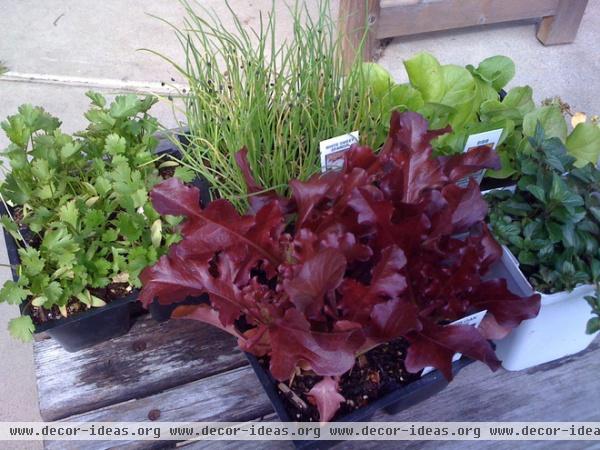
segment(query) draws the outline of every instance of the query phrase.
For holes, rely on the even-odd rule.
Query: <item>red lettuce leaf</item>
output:
[[[452,325],[442,326],[424,320],[422,331],[408,333],[407,337],[410,343],[405,361],[406,369],[410,372],[415,373],[426,367],[436,367],[449,380],[453,379],[452,366],[452,359],[455,353],[461,353],[471,358],[482,361],[495,371],[500,367],[500,362],[497,358],[490,344],[475,327],[467,325]]]
[[[314,385],[308,393],[308,396],[314,400],[318,409],[321,423],[329,422],[333,417],[345,399],[339,392],[339,382],[335,379],[331,377],[325,377],[320,381]]]
[[[541,296],[538,294],[534,294],[528,297],[521,297],[514,294],[508,289],[506,280],[502,279],[493,279],[481,283],[472,293],[469,299],[470,304],[476,309],[482,310],[486,310],[493,315],[498,325],[511,329],[519,325],[522,321],[534,318],[538,315],[541,305]]]
[[[467,152],[457,155],[442,157],[440,159],[444,166],[444,172],[451,182],[458,181],[483,169],[499,170],[501,167],[500,159],[497,153],[488,146],[482,146],[470,149]]]
[[[176,177],[172,177],[155,186],[150,193],[150,198],[156,211],[163,215],[170,215],[192,217],[199,215],[201,211],[200,204],[200,193],[198,189],[193,187],[189,187],[184,184]]]
[[[283,281],[283,288],[298,311],[305,314],[309,319],[318,319],[324,304],[325,296],[331,294],[342,283],[346,267],[346,261],[342,253],[334,249],[324,249],[302,263],[294,277]]]
[[[290,378],[297,367],[314,370],[318,375],[329,376],[341,375],[353,367],[355,360],[355,353],[365,340],[360,325],[356,324],[354,328],[349,328],[347,323],[344,324],[345,330],[341,331],[322,332],[312,331],[309,323],[300,311],[293,309],[288,309],[283,317],[275,322],[269,329],[271,341],[271,351],[270,372],[278,380],[286,380]]]

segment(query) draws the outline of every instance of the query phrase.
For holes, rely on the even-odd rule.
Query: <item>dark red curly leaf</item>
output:
[[[229,201],[220,199],[212,202],[193,219],[185,222],[181,232],[184,240],[178,245],[188,250],[188,254],[192,255],[198,252],[230,250],[240,261],[244,261],[247,255],[259,259],[263,259],[276,267],[281,261],[282,255],[273,253],[277,243],[278,235],[281,231],[277,209],[271,209],[265,210],[265,214],[261,215],[263,219],[268,216],[269,220],[259,223],[257,215],[240,215]],[[264,207],[271,208],[277,208],[271,204]]]
[[[374,186],[367,186],[354,189],[349,198],[347,204],[356,214],[356,221],[358,225],[368,226],[374,230],[374,247],[381,249],[395,244],[398,234],[392,221],[392,217],[394,213],[394,207],[389,201],[385,199],[382,192]]]
[[[349,173],[355,168],[360,168],[368,171],[375,165],[379,163],[379,159],[372,149],[368,147],[353,145],[348,151],[344,153],[344,172]]]
[[[429,321],[424,321],[422,330],[409,333],[407,337],[410,343],[405,361],[406,368],[410,373],[415,373],[429,366],[436,368],[449,380],[453,379],[452,366],[452,359],[455,353],[461,353],[473,359],[480,360],[486,364],[493,370],[497,370],[500,366],[500,362],[497,358],[490,344],[475,327],[466,325],[453,325],[441,326]]]
[[[477,248],[480,264],[479,274],[483,275],[487,273],[493,264],[501,259],[503,251],[501,246],[494,238],[491,234],[487,225],[482,223],[481,227],[481,231],[474,234],[468,238],[470,244]]]
[[[190,254],[220,251],[231,247],[250,244],[246,235],[250,229],[254,226],[256,221],[255,217],[249,215],[241,216],[230,202],[222,199],[218,199],[210,203],[195,217],[185,222],[180,230],[184,241],[179,245],[187,248]]]
[[[372,279],[370,284],[372,292],[379,296],[384,296],[388,298],[396,298],[405,290],[407,285],[405,277],[400,273],[404,268],[407,262],[404,252],[399,247],[391,246],[386,248],[381,252],[381,256],[378,262],[372,271]]]
[[[256,214],[254,223],[248,231],[246,235],[247,239],[254,243],[259,247],[267,251],[270,255],[274,255],[278,260],[283,261],[285,257],[282,245],[282,236],[285,226],[285,219],[280,204],[276,201],[269,201],[263,205]]]
[[[301,229],[306,221],[310,218],[311,213],[326,199],[333,199],[341,192],[342,186],[340,182],[342,175],[340,172],[328,172],[322,175],[318,174],[312,176],[308,181],[304,182],[293,180],[289,183],[297,209],[296,228]]]
[[[500,158],[494,150],[486,146],[482,146],[471,149],[464,153],[447,157],[440,157],[443,167],[444,172],[451,182],[456,182],[483,169],[499,170],[501,166]]]
[[[334,417],[340,406],[346,400],[339,392],[339,384],[337,380],[331,377],[324,377],[323,379],[313,386],[307,395],[315,401],[319,414],[319,419],[322,424],[330,421]]]
[[[229,326],[239,317],[244,307],[240,289],[233,283],[238,273],[235,263],[225,255],[221,255],[218,265],[218,278],[212,275],[209,262],[196,259],[188,259],[184,261],[170,256],[163,256],[157,264],[144,270],[140,276],[143,286],[139,296],[140,301],[147,307],[156,297],[161,304],[170,304],[179,302],[190,296],[197,296],[207,293],[213,306],[218,312],[223,326]]]
[[[344,227],[338,223],[329,228],[320,235],[321,239],[319,243],[321,248],[333,248],[337,249],[343,253],[349,263],[356,261],[360,261],[364,262],[369,260],[373,254],[372,250],[369,246],[358,242],[356,236],[352,233],[344,231]]]
[[[441,164],[437,159],[432,157],[431,141],[436,137],[449,131],[448,129],[428,131],[428,121],[417,113],[409,112],[399,113],[395,110],[391,117],[389,138],[384,145],[381,153],[382,157],[386,157],[394,161],[397,165],[397,176],[401,178],[403,188],[401,194],[401,200],[406,203],[416,203],[423,191],[441,187],[447,182],[447,178],[443,172]]]
[[[403,299],[396,298],[391,300],[380,303],[374,305],[371,314],[371,318],[375,328],[375,334],[370,338],[378,338],[384,342],[404,336],[408,333],[415,330],[420,330],[421,326],[418,316],[418,309],[415,304]]]
[[[448,207],[451,211],[451,219],[452,228],[449,234],[457,234],[467,231],[475,224],[482,223],[487,215],[488,207],[480,192],[479,185],[471,178],[467,187],[463,189],[454,184],[450,184],[443,188],[442,193],[444,197],[448,202]]]
[[[512,330],[511,328],[503,327],[499,325],[495,319],[492,314],[486,314],[478,328],[482,334],[486,339],[497,340],[505,338]]]
[[[176,177],[172,177],[155,186],[150,193],[150,198],[156,211],[163,215],[170,215],[192,217],[199,215],[201,211],[200,204],[200,194],[198,189],[194,187],[189,187],[184,184]]]
[[[514,294],[509,290],[505,279],[492,279],[482,283],[474,289],[468,299],[475,309],[482,310],[486,310],[493,315],[499,325],[504,327],[513,328],[517,326],[524,320],[531,319],[537,316],[539,312],[541,304],[541,296],[538,294],[534,294],[528,297],[521,297]]]
[[[295,270],[296,274],[292,279],[284,281],[283,287],[292,302],[300,312],[305,313],[307,317],[316,319],[320,316],[324,301],[326,295],[332,292],[339,286],[343,279],[346,267],[346,260],[340,251],[329,248],[320,251],[311,258],[301,263]]]
[[[218,312],[209,305],[205,304],[199,305],[181,305],[175,308],[171,316],[172,319],[184,319],[200,321],[219,328],[225,331],[241,340],[245,339],[233,325],[224,326],[220,321]]]
[[[296,367],[311,369],[318,375],[325,376],[334,376],[341,375],[351,369],[355,361],[355,353],[364,341],[364,336],[360,327],[351,329],[347,331],[319,332],[311,331],[309,323],[297,309],[288,309],[284,317],[275,322],[269,329],[272,347],[270,367],[271,374],[278,380],[282,381],[290,378],[294,372]]]
[[[156,297],[160,304],[170,304],[182,301],[189,296],[198,296],[202,294],[204,290],[204,286],[196,277],[197,273],[190,271],[188,265],[180,259],[171,255],[164,255],[152,266],[145,268],[139,276],[143,286],[138,298],[147,309]],[[208,266],[208,260],[200,263],[206,267]]]
[[[405,276],[401,272],[405,267],[406,259],[402,250],[397,247],[388,247],[382,251],[380,259],[376,266],[372,269],[370,284],[367,286],[355,280],[347,278],[340,290],[342,297],[340,304],[345,313],[344,317],[362,323],[366,323],[370,320],[374,320],[377,327],[382,330],[390,328],[388,324],[381,314],[386,310],[386,306],[380,306],[375,318],[372,312],[378,303],[393,299],[398,299],[407,287]],[[399,313],[403,306],[394,301]],[[399,324],[399,328],[403,328],[404,324]]]

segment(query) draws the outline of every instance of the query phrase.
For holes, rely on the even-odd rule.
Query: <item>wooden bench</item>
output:
[[[587,4],[589,0],[340,0],[339,9],[339,23],[342,36],[344,60],[348,63],[354,59],[364,37],[363,56],[365,60],[373,60],[380,39],[480,25],[530,19],[541,19],[537,33],[538,39],[545,45],[571,43],[575,38]]]
[[[45,420],[66,421],[241,421],[276,420],[270,404],[259,383],[233,338],[219,330],[194,321],[174,321],[158,324],[147,315],[138,318],[129,334],[78,353],[66,353],[51,338],[33,343],[41,415]],[[393,416],[381,413],[372,420],[417,421],[600,421],[598,378],[600,371],[600,340],[596,340],[586,352],[522,372],[509,372],[502,370],[493,373],[483,364],[475,363],[462,370],[449,387],[435,397]],[[175,442],[130,441],[46,441],[46,449],[149,449],[175,447]],[[205,448],[292,448],[287,442],[224,442],[226,441],[180,443],[176,445],[186,450]],[[445,443],[444,448],[506,448],[506,442],[456,442]],[[573,442],[559,442],[529,441],[526,448],[537,449],[555,448],[574,449]],[[380,442],[376,445],[381,449],[416,448],[412,442]],[[365,443],[358,441],[337,446],[345,449],[364,448]],[[440,448],[435,442],[418,442],[418,449]]]

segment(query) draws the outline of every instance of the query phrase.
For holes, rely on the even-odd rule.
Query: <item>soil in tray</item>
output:
[[[341,406],[333,420],[348,414],[366,405],[401,386],[408,384],[420,378],[420,373],[414,374],[407,372],[404,365],[407,347],[407,342],[401,338],[386,344],[381,345],[358,357],[353,368],[341,377],[340,383],[341,393],[346,400]],[[322,377],[305,372],[294,377],[291,385],[284,384],[306,404],[306,408],[301,408],[293,398],[293,394],[283,393],[279,387],[278,391],[284,402],[286,410],[292,420],[303,421],[319,421],[318,409],[311,401],[307,394],[314,385],[322,379]],[[259,362],[267,371],[269,363],[268,358],[260,358]]]

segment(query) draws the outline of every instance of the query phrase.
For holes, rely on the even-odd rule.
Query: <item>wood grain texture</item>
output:
[[[136,398],[146,397],[167,389],[247,364],[246,359],[237,347],[236,340],[220,330],[195,321],[180,320],[158,324],[147,315],[138,319],[128,334],[79,352],[67,353],[52,339],[34,343],[34,354],[41,416],[46,420],[55,420]]]
[[[411,35],[421,33],[488,24],[552,16],[557,12],[559,0],[442,0],[435,2],[423,2],[412,5],[401,5],[385,7],[381,9],[379,22],[375,36],[380,39],[391,37]]]
[[[254,420],[273,412],[271,405],[258,380],[249,365],[176,387],[152,396],[113,405],[97,410],[70,417],[64,420],[80,422],[105,422],[115,421],[152,423],[148,418],[149,412],[153,410],[160,411],[159,421],[171,422],[226,421],[247,421]],[[65,450],[75,449],[80,450],[110,448],[101,445],[111,445],[110,441],[100,443],[93,441],[48,441],[45,448]],[[138,449],[163,448],[165,443],[148,441],[126,442],[121,441],[116,448]]]
[[[370,61],[374,59],[377,46],[378,46],[377,32],[380,15],[380,0],[343,0],[339,2],[338,23],[339,32],[341,39],[341,45],[342,57],[346,68],[349,68],[354,60],[359,56],[359,52],[362,52],[362,59],[366,61]]]
[[[544,17],[539,26],[537,34],[538,39],[545,45],[554,45],[574,42],[586,8],[588,0],[560,0],[554,16]]]

